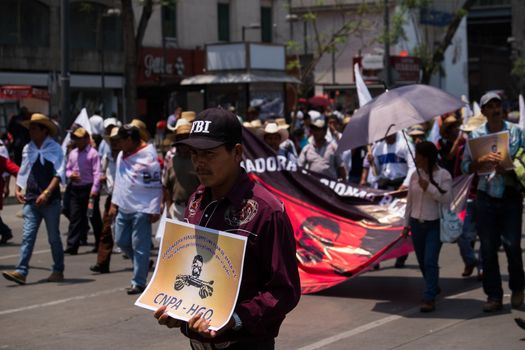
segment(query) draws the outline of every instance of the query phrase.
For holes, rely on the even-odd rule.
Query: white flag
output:
[[[465,105],[462,109],[463,125],[466,125],[469,119],[474,115],[472,110],[470,107],[469,101],[465,95],[462,95],[461,98]]]
[[[362,77],[359,69],[359,65],[356,63],[354,66],[355,81],[358,95],[359,103],[360,107],[364,106],[368,102],[373,99],[372,98],[368,89]]]
[[[523,129],[521,130],[525,130],[525,106],[524,99],[522,94],[520,94],[519,97],[519,121],[518,125]]]
[[[82,108],[81,112],[79,114],[75,120],[73,124],[75,124],[79,125],[83,128],[91,135],[92,131],[91,130],[91,125],[89,121],[89,117],[85,108]],[[68,132],[65,137],[62,144],[62,148],[64,152],[65,155],[66,153],[68,143],[69,145],[70,139],[70,132]]]
[[[478,103],[474,101],[473,106],[473,110],[474,116],[477,116],[481,114],[481,109]]]

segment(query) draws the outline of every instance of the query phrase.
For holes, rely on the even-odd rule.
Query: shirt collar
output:
[[[243,202],[247,195],[253,188],[254,184],[250,178],[247,174],[243,168],[236,181],[233,185],[230,190],[223,198],[224,199],[229,201],[233,206],[237,208],[241,208]],[[203,200],[201,202],[201,207],[208,205],[211,201],[211,196],[210,189],[204,186],[205,185],[200,185],[196,191],[196,197],[203,197]]]
[[[510,126],[508,122],[505,120],[503,120],[503,127],[499,132],[510,130]],[[485,134],[489,134],[491,133],[488,129],[488,122],[485,122],[481,127]]]
[[[85,148],[81,151],[77,148],[78,151],[84,153],[89,153],[90,149],[91,151],[92,146],[89,144],[87,144]]]

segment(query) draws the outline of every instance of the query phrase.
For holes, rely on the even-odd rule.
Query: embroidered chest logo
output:
[[[253,220],[258,210],[258,203],[251,199],[244,201],[242,207],[239,211],[235,211],[235,209],[231,206],[227,209],[224,215],[224,218],[227,224],[231,226],[240,226],[248,223]]]
[[[188,207],[188,215],[189,217],[193,217],[197,212],[201,202],[202,198],[203,197],[199,197],[198,199],[193,198],[191,202]]]

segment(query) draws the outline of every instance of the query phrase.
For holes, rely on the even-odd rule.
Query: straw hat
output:
[[[281,142],[287,139],[288,139],[289,135],[288,131],[284,128],[279,126],[276,122],[267,122],[264,127],[259,130],[260,134],[264,139],[264,135],[268,134],[272,134],[279,133],[281,137]]]
[[[26,120],[21,123],[24,127],[29,128],[30,124],[34,124],[33,123],[42,125],[48,129],[51,136],[53,136],[57,134],[58,130],[57,126],[46,116],[42,114],[38,113],[36,113],[32,115],[30,120]]]
[[[290,126],[291,125],[287,124],[285,118],[277,118],[276,117],[275,122],[280,128],[284,129],[288,129]]]
[[[460,125],[460,129],[465,132],[469,132],[473,131],[477,129],[487,122],[487,118],[481,114],[477,114],[479,115],[474,116],[469,119],[465,125]]]
[[[133,119],[130,124],[138,128],[140,132],[140,137],[144,142],[148,142],[151,137],[151,136],[144,122],[138,119]]]
[[[419,124],[415,124],[417,125],[414,125],[408,129],[408,135],[411,136],[421,136],[425,135],[425,130],[423,126]]]
[[[177,127],[178,122],[183,119],[191,123],[195,120],[196,116],[196,113],[193,111],[184,111],[186,112],[182,112],[180,117],[177,119],[177,123],[174,125],[169,123],[167,124],[167,128],[172,131],[175,131]]]
[[[454,115],[448,115],[442,122],[441,126],[440,127],[440,134],[443,135],[451,126],[456,125],[460,125],[461,123],[461,121],[457,119]]]
[[[76,129],[75,130],[72,134],[72,138],[79,139],[83,139],[87,137],[89,137],[89,133],[82,127],[80,127]]]
[[[262,124],[260,120],[259,119],[255,119],[250,122],[243,122],[243,126],[247,128],[252,129],[252,131],[262,128]]]
[[[180,118],[177,122],[174,128],[175,134],[178,135],[185,134],[189,134],[191,130],[192,125],[188,120],[184,118]]]
[[[196,113],[193,111],[184,111],[186,112],[182,112],[181,117],[182,119],[186,119],[190,123],[194,121],[196,117]]]

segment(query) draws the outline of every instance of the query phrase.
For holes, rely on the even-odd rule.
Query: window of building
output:
[[[218,3],[218,41],[230,41],[230,7],[229,3]]]
[[[15,45],[35,47],[49,47],[50,23],[50,11],[48,6],[36,0],[2,0],[0,3],[0,45]]]
[[[270,7],[261,7],[261,41],[264,42],[272,42],[272,8]]]
[[[176,2],[171,4],[162,6],[162,24],[163,36],[166,38],[170,38],[172,39],[177,38],[177,11]]]
[[[122,50],[121,20],[118,15],[108,15],[109,8],[100,4],[86,1],[79,2],[71,3],[70,8],[70,44],[72,49],[83,49],[98,50],[102,47],[106,50]]]

